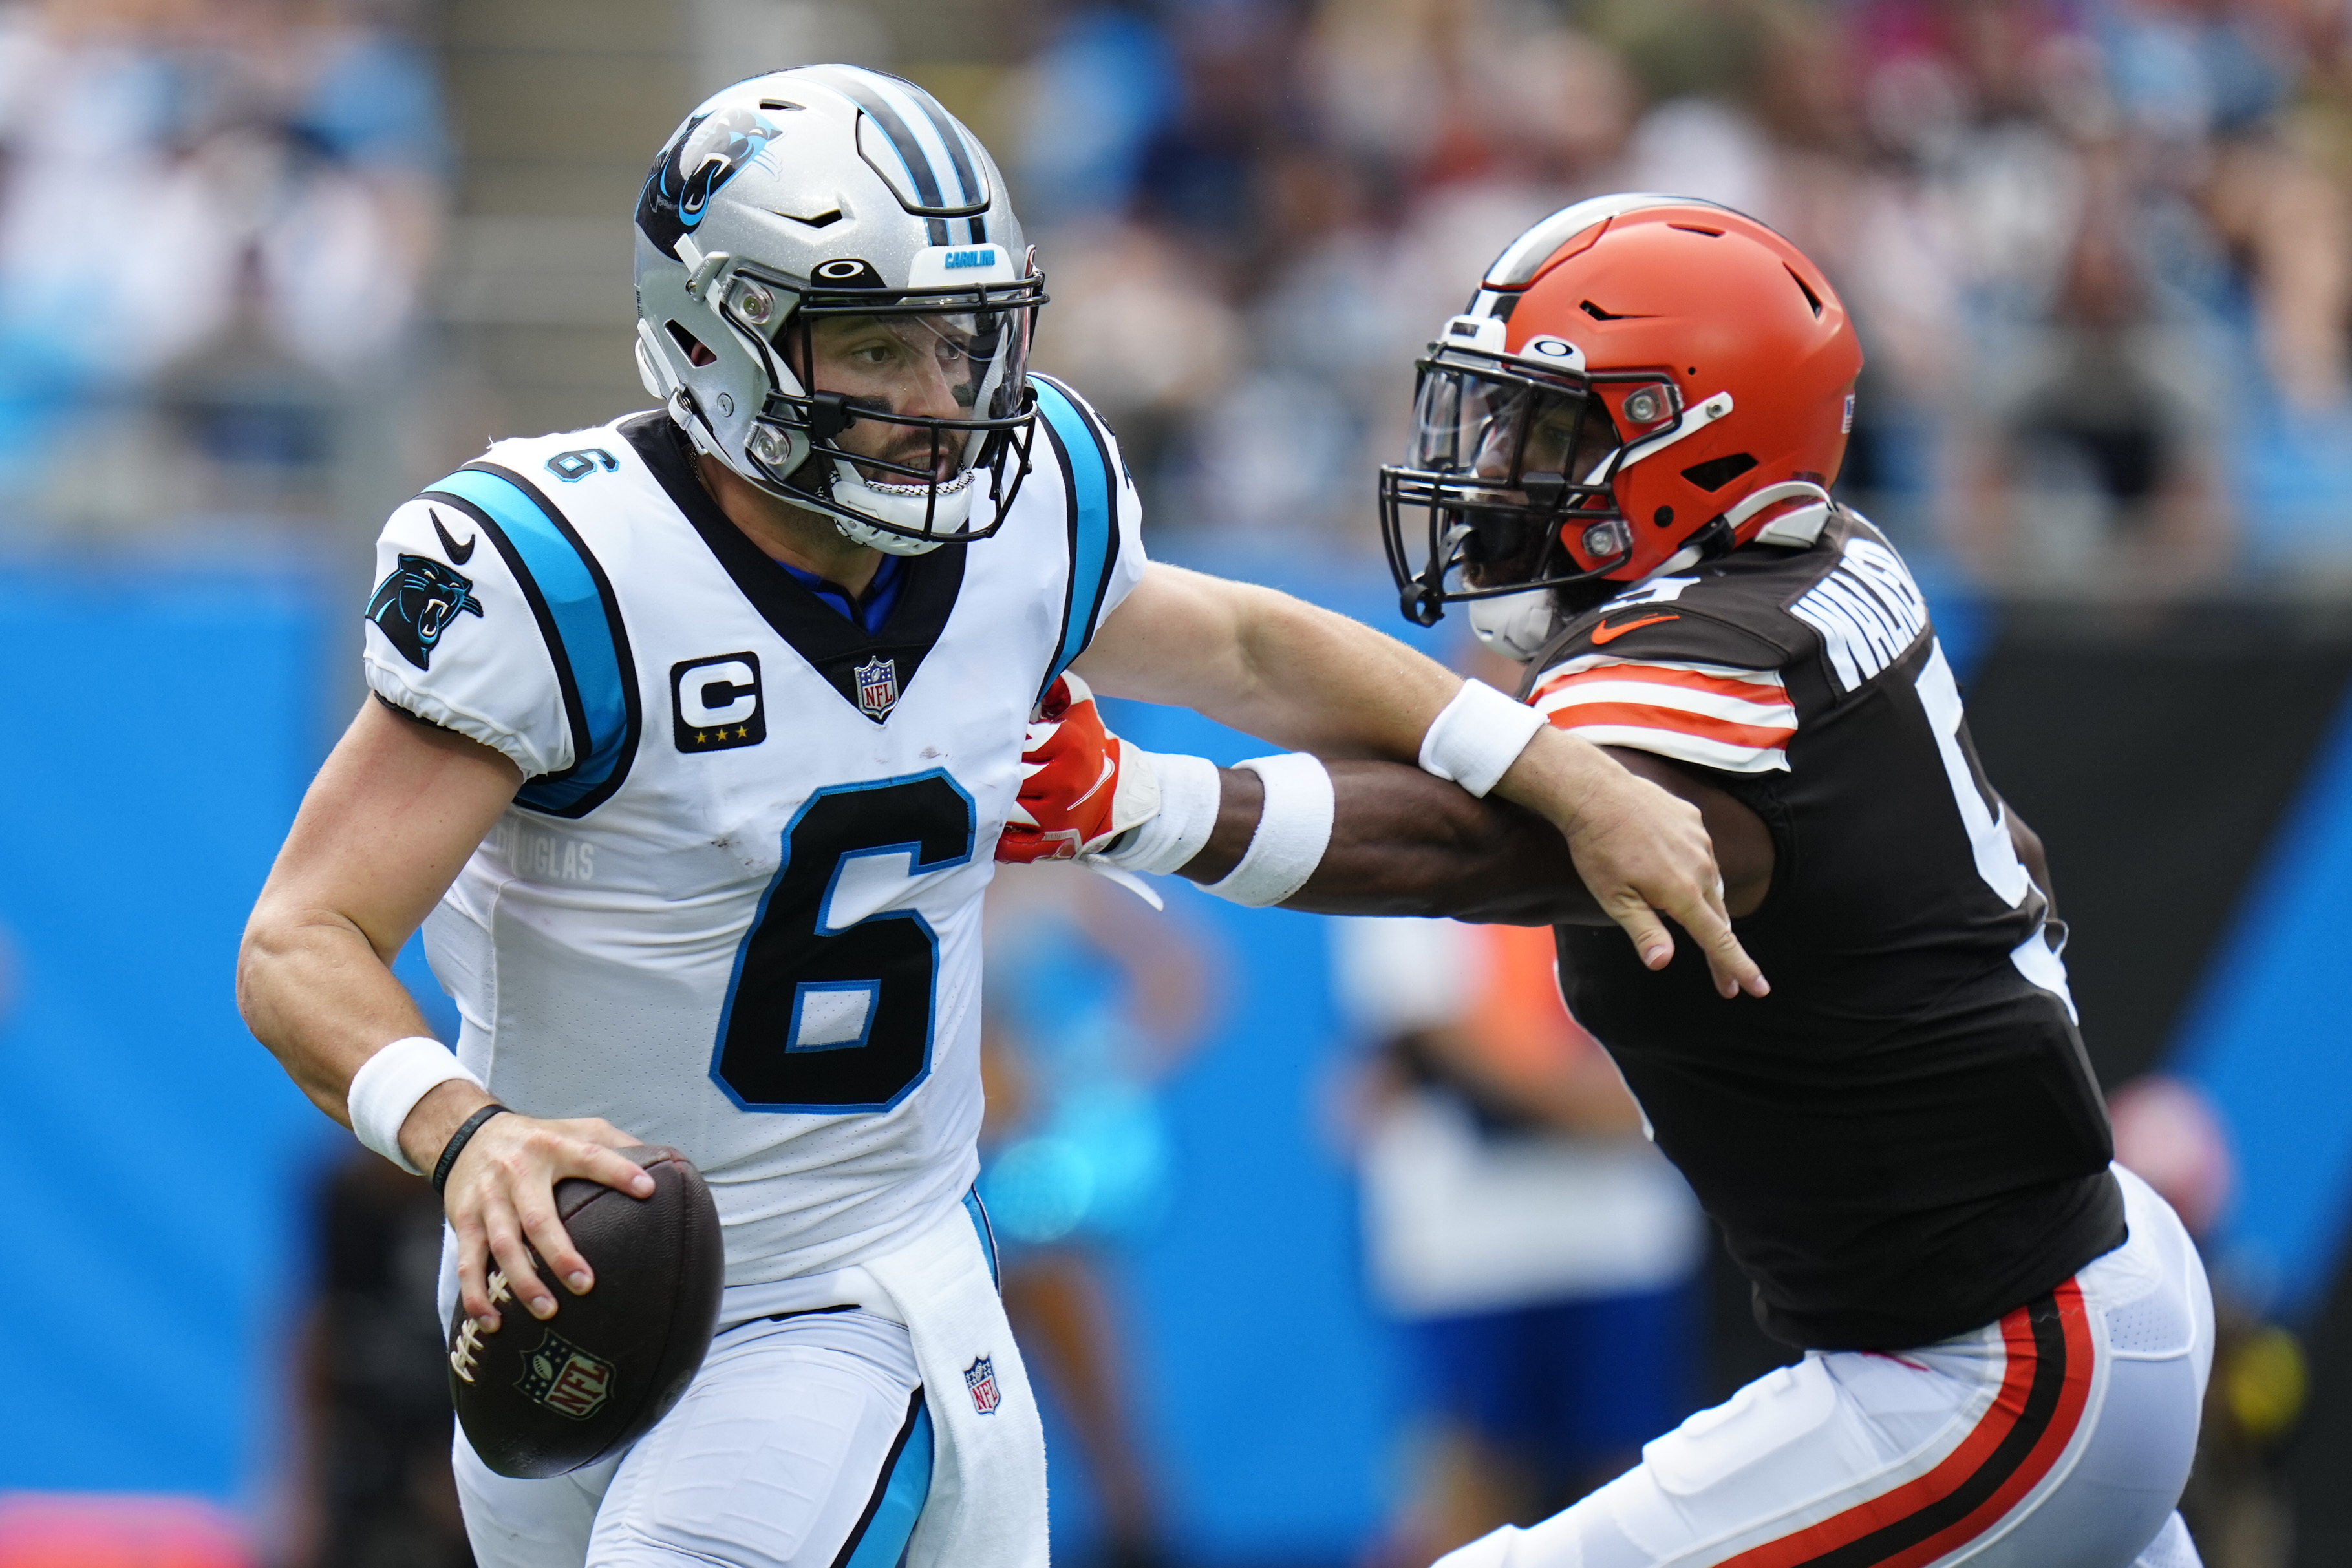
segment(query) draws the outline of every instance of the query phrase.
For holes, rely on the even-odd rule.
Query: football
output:
[[[616,1453],[649,1430],[682,1396],[704,1358],[715,1328],[722,1287],[723,1249],[717,1211],[699,1171],[677,1149],[658,1145],[621,1151],[655,1176],[656,1191],[643,1200],[584,1178],[565,1179],[554,1189],[559,1216],[595,1276],[585,1296],[553,1288],[559,1311],[542,1323],[508,1295],[503,1273],[493,1270],[489,1282],[502,1316],[499,1328],[484,1333],[457,1307],[448,1330],[449,1384],[457,1416],[471,1445],[490,1469],[512,1478],[542,1479],[566,1473]],[[553,1279],[534,1251],[542,1279]]]

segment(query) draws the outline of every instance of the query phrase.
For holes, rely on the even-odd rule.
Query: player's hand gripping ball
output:
[[[584,1296],[563,1295],[556,1315],[542,1322],[519,1311],[501,1312],[501,1327],[485,1332],[458,1307],[453,1314],[448,1343],[451,1392],[466,1437],[488,1468],[509,1478],[541,1479],[563,1474],[617,1453],[644,1435],[678,1401],[702,1363],[716,1326],[724,1274],[719,1220],[703,1177],[676,1149],[656,1145],[620,1151],[654,1176],[655,1193],[643,1200],[584,1178],[563,1179],[553,1190],[558,1215],[593,1272],[595,1284]],[[492,1299],[503,1307],[510,1299],[502,1271],[488,1277]]]
[[[1024,862],[1075,858],[1104,850],[1121,834],[1152,817],[1160,807],[1158,779],[1145,754],[1106,730],[1089,686],[1079,677],[1067,673],[1054,682],[1024,735],[1022,783],[994,857],[1001,862]]]

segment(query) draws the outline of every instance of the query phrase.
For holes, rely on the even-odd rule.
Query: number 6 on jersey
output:
[[[908,895],[908,881],[967,862],[972,855],[977,828],[972,800],[945,772],[935,769],[921,775],[819,790],[783,832],[783,862],[763,897],[739,953],[719,1029],[711,1075],[740,1106],[761,1112],[831,1113],[887,1111],[929,1074],[933,1030],[939,938],[917,910],[889,906]]]

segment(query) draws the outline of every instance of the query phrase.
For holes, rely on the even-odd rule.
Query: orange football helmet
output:
[[[1449,320],[1419,367],[1414,425],[1408,461],[1381,470],[1383,538],[1409,619],[1433,624],[1448,602],[1471,601],[1473,625],[1489,644],[1524,660],[1548,637],[1571,585],[1591,583],[1595,602],[1643,580],[1736,549],[1795,511],[1823,507],[1844,455],[1862,352],[1851,319],[1820,270],[1790,242],[1757,220],[1695,198],[1626,193],[1579,203],[1528,228],[1489,268],[1466,312]],[[1406,518],[1425,514],[1426,547],[1413,563]]]

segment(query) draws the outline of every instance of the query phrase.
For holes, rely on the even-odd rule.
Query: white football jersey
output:
[[[717,509],[666,414],[643,414],[585,432],[505,442],[395,511],[382,537],[365,656],[371,687],[385,702],[502,751],[528,780],[425,925],[428,955],[464,1019],[457,1054],[505,1104],[542,1118],[601,1116],[644,1141],[681,1148],[707,1176],[726,1231],[730,1286],[848,1268],[885,1252],[962,1198],[978,1172],[981,900],[1017,785],[1024,727],[1039,695],[1140,577],[1139,507],[1108,431],[1066,391],[1042,379],[1032,470],[994,538],[907,559],[897,604],[871,635],[767,558]]]

